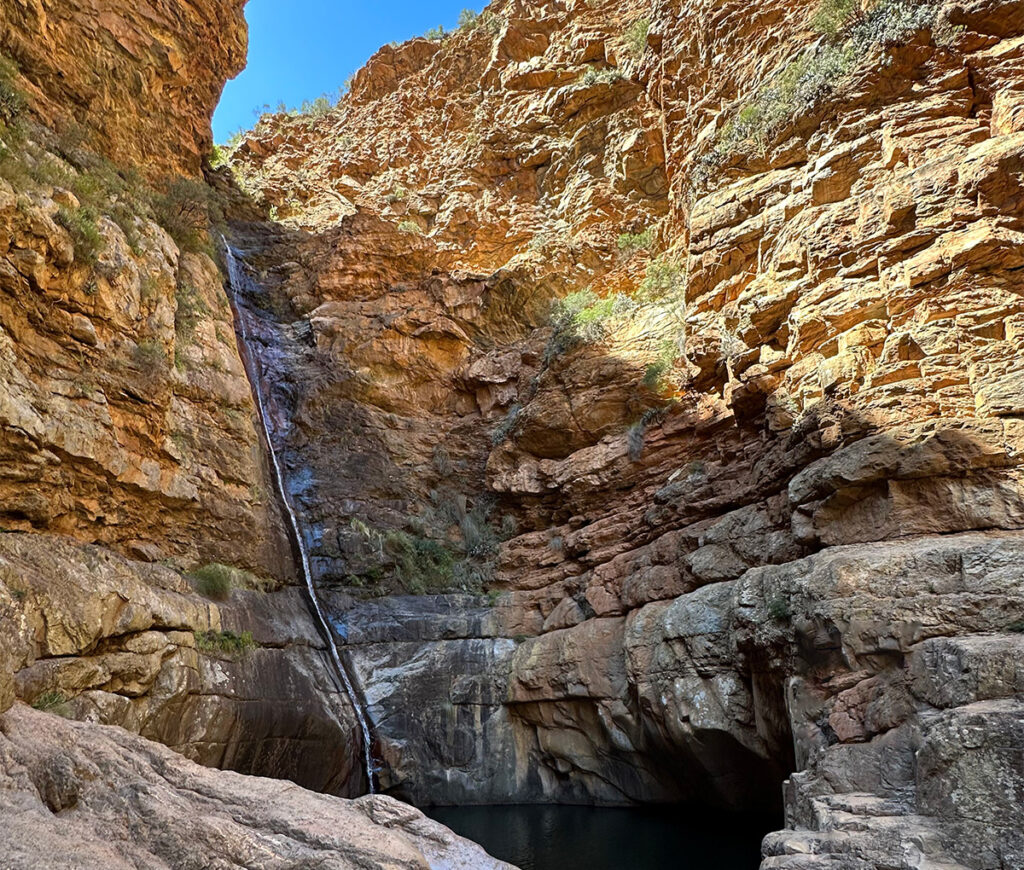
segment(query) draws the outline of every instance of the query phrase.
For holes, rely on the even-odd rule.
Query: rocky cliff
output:
[[[280,440],[318,574],[361,677],[395,792],[421,801],[713,799],[728,807],[773,804],[783,780],[788,831],[766,839],[764,867],[1015,866],[1022,861],[1019,771],[1021,704],[1022,538],[1020,339],[1024,181],[1021,85],[1024,11],[1018,2],[711,3],[493,3],[478,21],[445,38],[381,48],[331,112],[265,118],[231,155],[238,181],[279,223],[237,228],[261,287],[277,412],[292,422]]]
[[[247,32],[243,11],[246,0],[160,0],[142,6],[122,0],[74,0],[56,5],[17,0],[0,8],[0,52],[20,68],[32,113],[54,130],[71,130],[120,164],[140,167],[149,175],[198,174],[213,144],[209,121],[226,81],[245,67]]]
[[[267,117],[231,152],[230,174],[199,176],[216,94],[242,61],[241,5],[175,1],[135,10],[110,3],[14,4],[0,11],[0,380],[0,711],[0,798],[19,821],[0,835],[27,867],[45,842],[81,842],[97,857],[130,838],[133,861],[172,863],[200,851],[245,864],[257,830],[276,830],[278,851],[305,863],[340,850],[337,866],[487,866],[482,855],[383,798],[354,805],[198,768],[126,729],[202,763],[353,795],[363,787],[357,727],[300,592],[214,244],[223,220],[252,280],[238,289],[272,432],[320,593],[365,697],[390,793],[419,802],[699,800],[737,809],[786,807],[786,829],[765,839],[763,868],[1018,867],[1024,860],[1020,757],[1024,742],[1024,489],[1021,484],[1024,191],[1024,6],[1014,0],[827,2],[497,2],[454,34],[381,48],[334,109]],[[140,835],[109,821],[153,801],[181,808]],[[309,812],[330,820],[331,831],[292,820]],[[130,799],[107,783],[146,782]],[[204,820],[185,837],[181,817]]]
[[[356,718],[329,659],[323,628],[312,618],[304,590],[291,585],[295,566],[238,346],[217,247],[223,197],[202,179],[212,140],[209,119],[224,82],[244,61],[243,3],[7,4],[0,11],[0,657],[0,833],[5,867],[318,865],[336,867],[500,867],[479,849],[386,797],[352,803],[295,787],[355,796],[366,790]],[[246,778],[210,767],[280,779]]]

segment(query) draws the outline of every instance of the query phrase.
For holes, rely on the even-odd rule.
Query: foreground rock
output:
[[[0,718],[0,846],[4,868],[23,870],[44,866],[58,870],[87,867],[120,868],[306,868],[406,870],[499,870],[512,867],[487,856],[480,847],[458,837],[409,806],[381,796],[350,801],[315,794],[288,783],[203,768],[162,747],[114,728],[71,722],[17,705]]]

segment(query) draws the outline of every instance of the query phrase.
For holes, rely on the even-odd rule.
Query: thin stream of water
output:
[[[352,706],[361,730],[365,770],[370,794],[375,794],[375,767],[372,752],[372,739],[367,717],[348,671],[343,662],[328,621],[323,611],[315,588],[307,550],[299,525],[297,516],[287,492],[283,471],[272,438],[266,411],[256,355],[251,352],[247,322],[242,303],[242,289],[249,278],[240,262],[240,256],[225,240],[224,245],[232,298],[232,306],[241,346],[241,356],[252,390],[272,466],[280,500],[285,509],[301,560],[301,568],[312,609],[326,639],[333,663]]]

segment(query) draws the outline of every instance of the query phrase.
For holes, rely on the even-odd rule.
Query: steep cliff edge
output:
[[[382,49],[355,78],[349,97],[322,116],[268,117],[233,151],[232,165],[246,191],[273,208],[282,225],[241,229],[265,289],[269,328],[288,338],[274,363],[282,386],[276,401],[295,423],[284,443],[317,567],[363,680],[396,791],[424,801],[714,799],[734,807],[772,801],[785,774],[788,833],[766,840],[765,867],[1012,866],[1021,863],[1019,774],[1008,760],[1020,751],[1019,630],[1023,619],[1020,365],[1024,166],[1020,3],[882,3],[864,11],[843,3],[494,3],[474,28]]]

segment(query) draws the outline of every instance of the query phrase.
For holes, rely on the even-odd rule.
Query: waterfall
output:
[[[361,731],[364,764],[370,794],[375,794],[375,768],[372,751],[372,742],[367,714],[360,700],[349,672],[342,659],[330,625],[324,613],[315,588],[306,544],[301,532],[297,516],[286,487],[283,471],[272,437],[264,400],[261,374],[257,357],[250,350],[248,328],[242,302],[242,288],[250,279],[242,267],[238,253],[224,240],[225,255],[227,264],[232,307],[240,344],[240,355],[249,380],[270,459],[281,503],[289,520],[290,529],[300,555],[302,576],[307,590],[312,611],[326,639],[331,658],[354,711]]]

